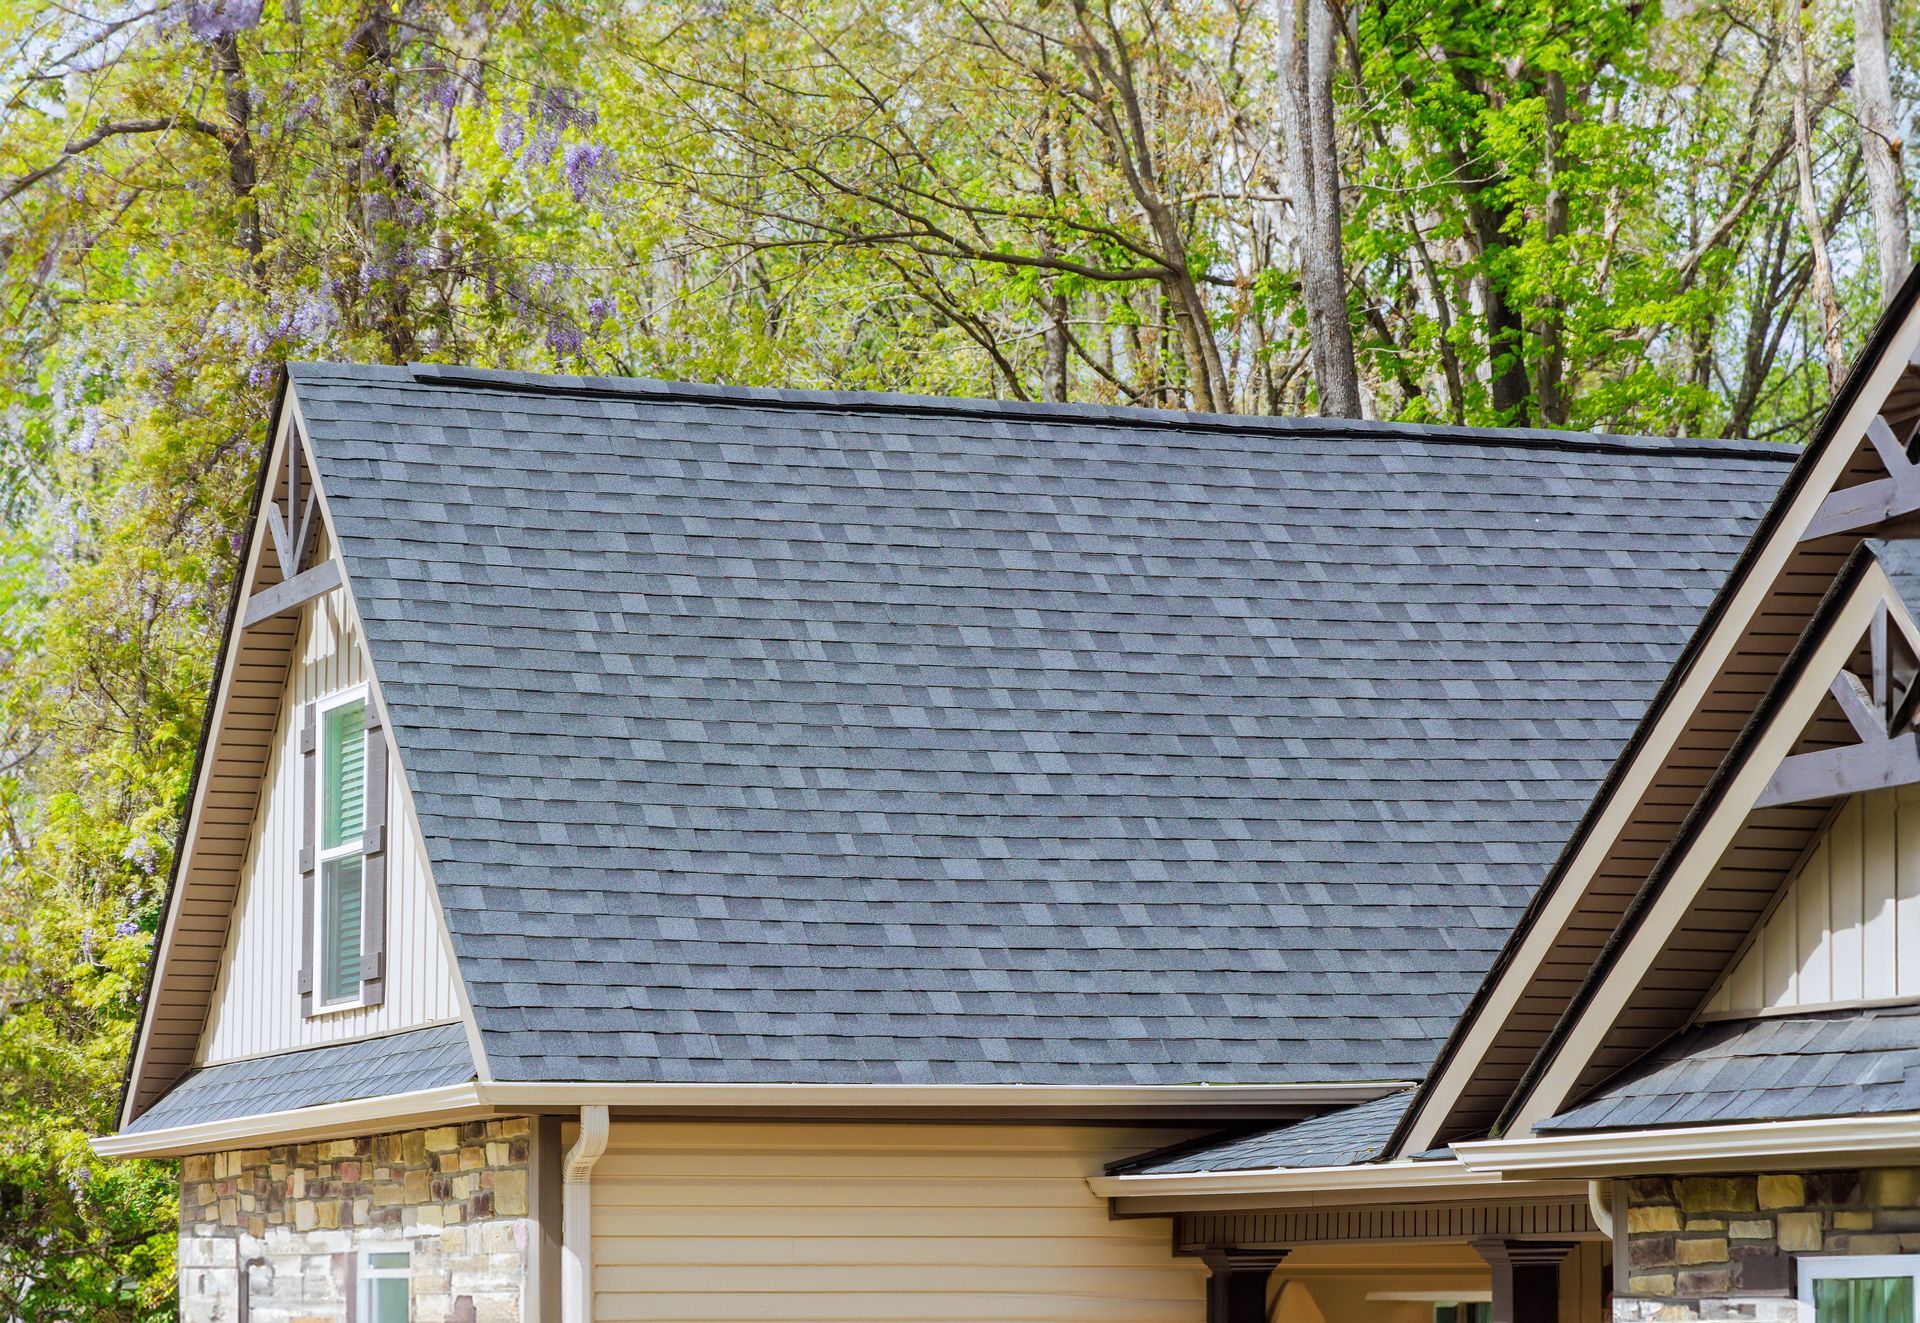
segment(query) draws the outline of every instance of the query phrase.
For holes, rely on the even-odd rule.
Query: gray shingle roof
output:
[[[1568,1111],[1535,1125],[1543,1133],[1630,1129],[1920,1111],[1920,1007],[1775,1017],[1695,1026]]]
[[[500,1078],[765,1082],[1190,1083],[1413,1078],[1425,1067],[1786,471],[1789,449],[763,392],[423,370],[299,366],[292,373],[492,1069]]]
[[[1372,1161],[1383,1153],[1414,1092],[1405,1089],[1370,1102],[1351,1106],[1294,1123],[1120,1163],[1108,1168],[1111,1174],[1181,1174],[1348,1166]]]
[[[196,1069],[120,1133],[132,1135],[190,1125],[465,1083],[476,1076],[464,1028],[457,1023]]]

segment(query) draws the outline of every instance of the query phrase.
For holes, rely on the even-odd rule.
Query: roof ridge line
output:
[[[1014,401],[883,392],[776,389],[642,378],[548,374],[412,361],[402,369],[414,383],[573,398],[662,398],[704,402],[723,406],[930,416],[983,416],[1014,420],[1057,420],[1183,431],[1282,434],[1314,433],[1330,437],[1395,438],[1458,445],[1507,446],[1570,452],[1708,458],[1742,457],[1792,462],[1802,449],[1787,443],[1743,439],[1713,440],[1528,428],[1478,428],[1393,421],[1269,415],[1237,415],[1132,406]],[[364,365],[328,363],[312,366],[363,369]]]

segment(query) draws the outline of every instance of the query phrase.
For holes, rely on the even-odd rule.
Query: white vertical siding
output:
[[[857,1323],[1201,1323],[1205,1273],[1196,1260],[1173,1257],[1167,1218],[1113,1220],[1084,1182],[1111,1159],[1169,1142],[1165,1133],[1093,1126],[685,1122],[618,1123],[592,1182],[595,1317],[603,1323],[748,1323],[755,1320]]]
[[[298,857],[301,830],[299,716],[304,703],[364,682],[368,677],[358,621],[352,617],[344,590],[334,590],[305,609],[286,700],[281,707],[267,771],[268,788],[248,848],[237,905],[199,1054],[200,1063],[213,1063],[454,1020],[461,1014],[448,949],[433,903],[429,867],[404,788],[398,758],[389,757],[389,828],[387,973],[383,1005],[303,1018],[298,989],[301,926]]]
[[[1708,1015],[1735,1015],[1920,996],[1920,786],[1859,795],[1843,803],[1705,1007]]]

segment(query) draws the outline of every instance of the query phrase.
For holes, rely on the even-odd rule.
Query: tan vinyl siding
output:
[[[810,1323],[1002,1322],[1196,1323],[1203,1318],[1204,1269],[1193,1259],[1173,1256],[1169,1219],[1109,1220],[1106,1202],[1091,1195],[1084,1181],[1112,1159],[1170,1142],[1165,1131],[1089,1126],[675,1122],[618,1124],[593,1177],[594,1282],[599,1323],[800,1320]]]
[[[1711,1015],[1735,1015],[1920,996],[1920,786],[1860,795],[1844,803],[1777,899],[1704,1009]]]
[[[302,1017],[298,984],[301,924],[300,885],[299,714],[304,703],[365,683],[369,679],[360,633],[343,590],[336,589],[304,610],[285,701],[281,704],[266,771],[267,787],[244,862],[235,913],[198,1060],[207,1064],[455,1020],[460,1014],[450,961],[430,890],[430,874],[397,759],[389,759],[389,833],[387,971],[384,1002],[378,1007]]]

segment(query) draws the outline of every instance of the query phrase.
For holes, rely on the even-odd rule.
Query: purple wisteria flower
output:
[[[604,169],[607,153],[603,145],[591,142],[569,144],[564,151],[564,174],[575,201],[583,201]]]
[[[261,22],[264,0],[183,0],[177,11],[181,21],[194,36],[204,42],[212,42],[253,30]]]
[[[115,930],[116,935],[122,938],[132,937],[140,931],[139,925],[133,919],[124,919],[116,925]]]

